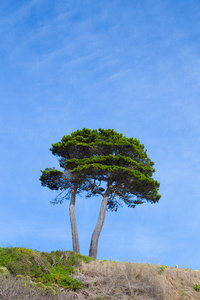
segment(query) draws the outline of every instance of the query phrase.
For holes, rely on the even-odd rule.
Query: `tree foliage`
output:
[[[43,185],[47,185],[52,189],[65,189],[69,185],[73,184],[73,180],[79,183],[80,189],[88,191],[88,195],[101,194],[104,190],[102,182],[111,183],[113,190],[109,197],[108,205],[108,209],[114,210],[118,208],[121,200],[130,207],[135,207],[135,205],[148,201],[155,204],[160,199],[160,195],[158,194],[159,184],[152,176],[155,171],[153,162],[148,157],[144,145],[140,143],[138,139],[134,138],[128,138],[110,129],[106,130],[102,129],[96,130],[92,130],[84,128],[62,138],[61,142],[53,144],[51,150],[54,155],[60,157],[60,167],[64,168],[64,172],[56,170],[46,170],[43,177]],[[69,174],[73,175],[74,179],[70,178]],[[82,184],[85,179],[85,185]]]

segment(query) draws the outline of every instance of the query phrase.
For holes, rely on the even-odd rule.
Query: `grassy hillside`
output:
[[[66,300],[77,299],[100,300],[127,300],[131,299],[140,300],[157,300],[200,299],[200,272],[190,270],[178,269],[164,266],[145,264],[125,263],[94,260],[89,257],[76,254],[70,251],[57,251],[49,253],[43,252],[39,252],[28,249],[20,248],[0,248],[0,299],[7,300],[22,300],[29,299],[40,300],[45,299]]]

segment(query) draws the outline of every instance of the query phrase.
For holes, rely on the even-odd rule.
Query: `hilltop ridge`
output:
[[[53,251],[50,253],[22,248],[0,248],[0,296],[5,300],[24,300],[28,298],[36,300],[48,299],[63,300],[77,299],[98,300],[128,300],[132,299],[139,300],[157,300],[200,299],[200,273],[193,270],[179,269],[165,266],[135,263],[95,260],[87,256],[76,254],[71,251]]]

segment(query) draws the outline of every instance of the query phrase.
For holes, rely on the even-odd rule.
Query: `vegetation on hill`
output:
[[[70,251],[57,251],[49,253],[36,251],[23,248],[0,248],[0,299],[5,300],[24,300],[28,299],[39,300],[70,300],[74,299],[85,300],[167,300],[187,300],[192,299],[196,300],[200,299],[200,273],[193,270],[178,269],[161,265],[156,265],[133,263],[123,263],[111,261],[105,261],[95,260],[83,255],[76,254]]]
[[[60,287],[67,288],[76,289],[84,287],[83,283],[77,280],[70,276],[70,274],[73,274],[78,266],[79,266],[81,261],[84,261],[85,263],[90,262],[92,258],[78,254],[76,254],[70,251],[52,251],[51,253],[43,252],[39,252],[35,250],[28,249],[22,248],[0,248],[0,266],[6,267],[11,274],[15,277],[19,275],[25,276],[29,276],[33,282],[39,282],[45,285],[49,286],[56,285]]]

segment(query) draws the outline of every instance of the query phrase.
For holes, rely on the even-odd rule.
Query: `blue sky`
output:
[[[0,222],[0,247],[14,246],[25,247],[45,251],[72,249],[68,208],[69,202],[54,206],[49,203],[57,194],[39,185],[40,170],[58,165],[57,159],[49,151],[51,144],[60,140],[62,136],[84,127],[93,129],[104,128],[114,129],[128,137],[138,138],[147,148],[148,155],[155,163],[155,178],[161,183],[160,192],[162,196],[158,204],[144,204],[133,209],[123,207],[116,213],[108,212],[99,242],[98,259],[105,259],[149,263],[200,269],[199,249],[200,245],[200,160],[199,156],[200,138],[200,4],[198,0],[133,1],[123,0],[67,0],[63,1],[43,0],[1,0],[0,5],[0,134],[1,179],[0,184],[1,195]],[[101,197],[87,200],[83,197],[77,199],[76,210],[81,252],[87,255],[91,236],[97,220]]]

